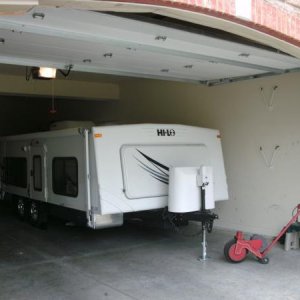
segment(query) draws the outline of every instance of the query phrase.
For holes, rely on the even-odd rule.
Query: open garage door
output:
[[[246,79],[298,71],[300,67],[300,60],[291,56],[266,47],[257,47],[251,44],[218,37],[211,32],[189,32],[178,26],[165,26],[130,18],[96,12],[44,7],[38,6],[21,16],[0,16],[0,63],[36,67],[44,66],[70,70],[145,78],[151,78],[191,82],[212,85]]]

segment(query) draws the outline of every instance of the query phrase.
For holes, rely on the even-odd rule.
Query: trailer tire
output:
[[[21,197],[17,197],[15,201],[16,211],[18,218],[23,221],[27,220],[29,213],[28,202],[25,198]]]
[[[247,255],[247,250],[243,248],[240,254],[235,254],[236,240],[237,239],[232,239],[225,244],[224,249],[224,255],[227,261],[233,263],[239,263],[245,260]]]
[[[45,229],[47,225],[47,213],[44,204],[37,201],[31,201],[30,203],[29,212],[29,216],[30,222],[33,226]]]

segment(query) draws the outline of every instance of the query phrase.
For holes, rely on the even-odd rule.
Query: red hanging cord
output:
[[[52,114],[54,114],[58,111],[55,109],[54,94],[54,81],[52,78],[51,83],[51,107],[49,112]]]

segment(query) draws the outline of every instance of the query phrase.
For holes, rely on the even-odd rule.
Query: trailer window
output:
[[[3,162],[4,168],[4,181],[6,184],[24,188],[28,187],[27,186],[27,159],[23,157],[5,157]]]
[[[53,192],[56,194],[73,197],[77,197],[78,193],[78,163],[76,158],[72,157],[57,157],[53,159],[52,166],[52,180]]]
[[[42,160],[41,156],[33,156],[33,180],[34,190],[38,191],[42,191]]]

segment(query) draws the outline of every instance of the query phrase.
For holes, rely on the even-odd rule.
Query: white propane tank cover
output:
[[[169,188],[168,209],[170,212],[179,213],[191,212],[200,210],[200,188],[197,183],[197,174],[200,167],[171,167],[169,173]]]
[[[215,207],[214,189],[213,174],[213,168],[210,166],[201,166],[200,171],[198,175],[201,179],[196,180],[199,182],[200,181],[203,185],[204,183],[205,193],[205,208],[208,209],[214,209]]]

